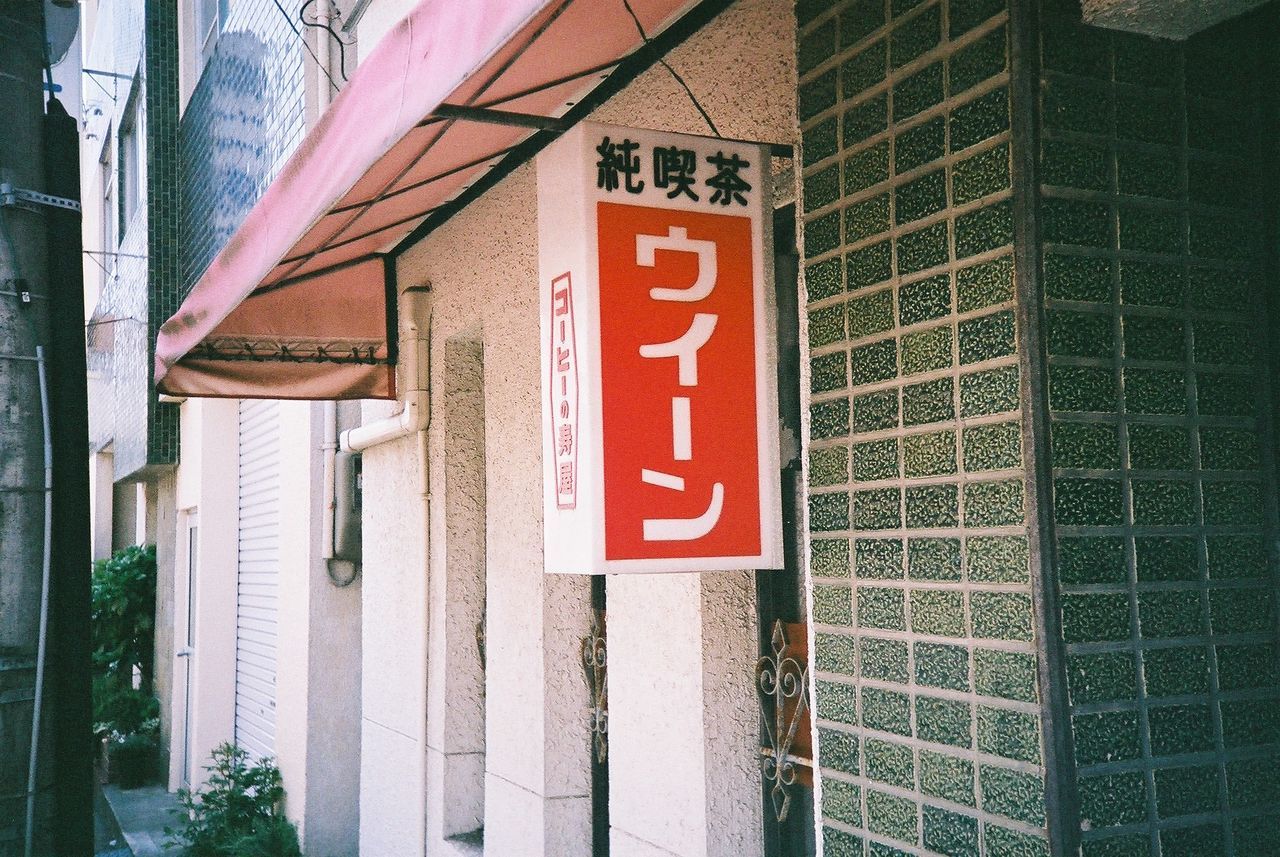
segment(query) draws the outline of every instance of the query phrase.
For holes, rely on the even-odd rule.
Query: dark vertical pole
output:
[[[50,333],[50,397],[53,455],[53,532],[49,658],[49,721],[53,730],[54,810],[54,852],[60,855],[88,855],[93,849],[93,816],[90,683],[90,545],[87,393],[80,213],[51,207],[47,212]],[[45,188],[52,196],[79,199],[78,125],[57,100],[50,98],[44,122],[45,144]]]
[[[608,759],[600,759],[594,739],[591,750],[592,846],[592,857],[608,857],[610,850],[609,783]],[[606,576],[594,574],[591,578],[591,607],[598,624],[599,632],[607,638],[606,613]]]

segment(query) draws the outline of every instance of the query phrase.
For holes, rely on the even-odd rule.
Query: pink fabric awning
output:
[[[319,399],[395,397],[395,267],[385,254],[435,211],[451,201],[537,131],[520,117],[561,117],[643,42],[621,0],[423,0],[367,57],[185,299],[179,311],[161,327],[156,345],[155,377],[160,390],[174,395]],[[659,34],[695,3],[685,0],[629,0],[649,36]],[[510,125],[495,110],[512,115]]]

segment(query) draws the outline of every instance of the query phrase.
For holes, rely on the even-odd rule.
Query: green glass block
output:
[[[813,609],[815,621],[830,625],[852,625],[851,591],[848,587],[832,586],[815,586],[813,596]]]
[[[949,0],[949,13],[950,35],[953,40],[973,28],[987,21],[994,16],[1007,10],[1007,0]]]
[[[1079,15],[1054,16],[1046,14],[1043,26],[1043,61],[1047,68],[1081,76],[1109,79],[1111,72],[1110,38],[1107,31],[1084,26],[1079,22]]]
[[[948,275],[941,275],[902,285],[899,290],[899,321],[904,326],[914,324],[948,315],[951,310],[951,296],[950,279]]]
[[[851,403],[854,432],[864,432],[897,427],[899,417],[898,394],[896,390],[889,390],[853,397]]]
[[[907,642],[864,636],[859,639],[861,674],[862,678],[906,684],[909,679]]]
[[[967,541],[967,559],[969,580],[976,582],[1012,583],[1027,582],[1029,577],[1028,568],[1028,540],[1022,536],[990,536],[978,537],[970,536]]]
[[[906,489],[906,527],[911,528],[936,528],[953,527],[958,524],[958,496],[957,485],[942,485],[911,486]]]
[[[1179,213],[1122,207],[1119,216],[1120,249],[1154,253],[1177,254],[1183,252],[1185,243],[1181,217]]]
[[[1105,148],[1073,141],[1045,140],[1043,144],[1043,182],[1048,185],[1086,190],[1105,191],[1109,189],[1110,179],[1109,154]]]
[[[1241,236],[1247,236],[1254,231],[1250,222],[1205,215],[1191,214],[1190,219],[1190,251],[1192,255],[1206,259],[1231,260],[1240,252]]]
[[[905,13],[919,6],[928,0],[891,0],[891,18],[895,19],[900,19],[904,17]]]
[[[984,841],[987,855],[1002,855],[1002,857],[1049,857],[1049,846],[1044,838],[989,822],[984,827]]]
[[[859,586],[857,593],[857,617],[859,626],[864,627],[897,630],[905,630],[906,624],[904,609],[904,594],[901,589],[872,586]]]
[[[973,636],[988,639],[1019,640],[1032,640],[1030,596],[1022,593],[1013,592],[975,591],[970,594],[970,603],[973,627]]]
[[[1219,687],[1225,691],[1267,687],[1277,683],[1276,657],[1267,645],[1221,645],[1216,647]]]
[[[807,292],[807,299],[812,302],[839,294],[844,290],[841,274],[842,270],[840,259],[829,259],[806,267],[805,272],[805,284]]]
[[[886,380],[897,376],[897,343],[893,338],[853,348],[850,352],[850,383],[855,386]]]
[[[891,289],[886,289],[850,300],[848,306],[848,320],[851,337],[855,339],[873,335],[893,328],[893,294]]]
[[[871,481],[895,478],[899,475],[898,441],[894,437],[876,441],[854,445],[852,449],[853,477],[855,481]]]
[[[848,773],[858,772],[860,755],[858,737],[849,733],[835,729],[819,727],[819,764],[824,768],[829,768]]]
[[[805,34],[798,40],[797,55],[797,70],[802,76],[836,54],[836,19],[830,19],[822,25]]]
[[[1035,825],[1044,825],[1044,788],[1042,779],[1036,775],[995,766],[982,764],[979,771],[983,809],[987,812]]]
[[[1280,741],[1280,711],[1276,708],[1277,699],[1225,701],[1221,703],[1224,747],[1229,748],[1270,745]]]
[[[1222,827],[1216,823],[1191,827],[1183,827],[1162,829],[1160,833],[1161,851],[1162,857],[1200,857],[1207,854],[1219,853],[1224,843]],[[1160,811],[1163,816],[1164,812],[1163,806]],[[1183,788],[1190,788],[1189,783]]]
[[[1084,538],[1068,537],[1059,539],[1057,546],[1057,568],[1060,582],[1067,585],[1099,583],[1124,583],[1127,579],[1123,541],[1118,537],[1095,537]]]
[[[1138,525],[1188,525],[1194,522],[1194,487],[1191,483],[1160,480],[1135,480],[1132,484],[1134,523]]]
[[[1035,715],[1008,709],[979,705],[977,709],[977,744],[979,751],[1015,760],[1038,764],[1041,760],[1041,739],[1038,719]]]
[[[854,685],[838,682],[818,680],[815,685],[817,704],[817,717],[820,719],[852,724],[856,723],[856,691]]]
[[[861,837],[836,828],[823,826],[822,837],[824,845],[824,854],[828,857],[864,857],[864,843]]]
[[[1089,841],[1083,843],[1083,857],[1151,857],[1149,834],[1118,835]]]
[[[969,690],[969,659],[968,650],[962,647],[928,643],[915,643],[915,678],[918,685],[962,691]]]
[[[1252,366],[1258,361],[1254,340],[1255,329],[1250,325],[1198,320],[1194,325],[1195,339],[1195,362],[1206,364]]]
[[[828,531],[849,529],[849,494],[842,493],[810,494],[809,499],[810,528],[814,531]]]
[[[915,784],[915,767],[913,753],[908,745],[876,738],[868,737],[864,744],[864,756],[866,763],[866,775],[869,779],[907,790],[913,789]]]
[[[1152,753],[1157,756],[1179,754],[1210,750],[1214,747],[1213,728],[1209,707],[1205,705],[1175,705],[1148,708],[1148,717]]]
[[[1197,554],[1197,544],[1195,539],[1183,537],[1157,537],[1135,537],[1135,549],[1138,581],[1149,581],[1197,580],[1200,576]]]
[[[1129,424],[1128,429],[1130,464],[1135,469],[1189,469],[1191,465],[1191,451],[1187,430],[1184,426],[1175,426],[1140,424]]]
[[[873,43],[844,63],[841,69],[843,98],[851,98],[869,89],[885,78],[887,72],[886,47],[884,41]]]
[[[847,372],[847,354],[842,351],[836,353],[824,355],[812,358],[810,362],[810,383],[811,391],[815,393],[835,391],[846,387],[848,381]]]
[[[1252,525],[1261,524],[1264,506],[1262,493],[1258,484],[1254,482],[1235,481],[1203,482],[1204,520],[1207,525]]]
[[[1055,310],[1048,312],[1048,350],[1051,355],[1108,358],[1114,354],[1114,320],[1109,314]]]
[[[1125,399],[1127,409],[1133,413],[1154,414],[1181,414],[1186,412],[1186,379],[1182,373],[1160,370],[1151,370],[1126,367],[1124,371]]]
[[[857,576],[862,579],[899,579],[903,577],[903,546],[901,540],[887,539],[860,539],[855,540],[855,555]]]
[[[1238,817],[1233,819],[1232,826],[1233,839],[1238,853],[1253,855],[1260,857],[1280,857],[1280,838],[1276,838],[1275,831],[1280,828],[1280,814],[1266,814],[1252,817]],[[1272,805],[1280,802],[1273,800]]]
[[[957,274],[957,294],[958,308],[960,312],[968,312],[1013,300],[1013,257],[1005,256],[994,260],[960,269]]]
[[[1180,165],[1177,158],[1169,154],[1152,154],[1146,151],[1121,148],[1117,154],[1117,173],[1118,189],[1121,194],[1169,199],[1178,199],[1181,191]],[[1122,239],[1124,226],[1122,217]]]
[[[969,703],[917,695],[916,706],[917,736],[920,740],[966,748],[970,747],[972,742],[973,718]]]
[[[961,857],[979,857],[979,826],[976,818],[925,804],[923,808],[923,842],[926,848],[934,852]]]
[[[835,68],[827,72],[809,80],[799,86],[797,112],[799,120],[804,121],[833,106],[836,102],[837,73]]]
[[[911,628],[914,633],[957,638],[965,637],[965,624],[963,594],[957,591],[931,590],[912,590],[910,599],[912,611]]]
[[[1120,138],[1144,142],[1173,144],[1177,142],[1179,131],[1179,118],[1181,111],[1174,99],[1150,91],[1134,92],[1118,89],[1116,93],[1116,130]]]
[[[1205,650],[1199,647],[1180,647],[1174,648],[1151,649],[1144,652],[1143,663],[1146,690],[1148,697],[1170,696],[1205,693],[1209,692],[1209,678]]]
[[[1084,777],[1079,780],[1079,790],[1082,816],[1094,828],[1109,827],[1146,820],[1146,785],[1141,772],[1124,772],[1114,774]]]
[[[1108,87],[1091,82],[1055,78],[1045,82],[1043,89],[1044,95],[1043,121],[1046,126],[1053,129],[1103,135],[1109,133],[1109,110],[1110,92]]]
[[[884,0],[854,0],[840,15],[840,44],[842,48],[857,43],[886,24]]]
[[[1262,540],[1256,536],[1211,536],[1206,539],[1209,575],[1211,579],[1256,578],[1268,576],[1270,571],[1266,548]]]
[[[1141,758],[1141,741],[1139,731],[1139,719],[1136,711],[1114,711],[1094,714],[1076,715],[1072,717],[1072,725],[1077,766]]]
[[[1138,596],[1140,628],[1143,638],[1156,638],[1194,636],[1207,633],[1199,591],[1195,589],[1152,592],[1141,592]]]
[[[843,306],[833,306],[809,312],[809,344],[811,348],[821,347],[845,339],[845,310]]]
[[[954,410],[954,386],[951,378],[943,378],[936,380],[904,387],[902,392],[903,402],[903,423],[908,426],[925,424],[953,419],[955,415]]]
[[[924,331],[920,331],[904,334],[902,338],[902,369],[905,376],[948,368],[952,363],[952,331],[950,326],[941,326]]]
[[[855,648],[856,640],[852,637],[844,635],[815,634],[815,666],[817,670],[853,676],[856,668]]]
[[[1265,807],[1270,810],[1280,803],[1280,779],[1275,776],[1275,761],[1264,757],[1259,759],[1243,759],[1226,764],[1229,804],[1234,809],[1256,806]]]
[[[1112,412],[1118,406],[1114,373],[1108,369],[1093,367],[1067,366],[1051,364],[1049,371],[1050,405],[1053,410],[1071,412]]]
[[[1013,354],[1016,350],[1014,314],[1010,311],[1004,311],[960,322],[958,326],[960,364],[971,364]]]
[[[807,221],[804,230],[804,246],[806,255],[812,257],[832,250],[840,245],[840,216],[837,211],[832,213]]]
[[[1054,466],[1058,468],[1117,469],[1120,465],[1117,426],[1107,423],[1085,423],[1054,421],[1051,426],[1053,461]]]
[[[828,447],[811,450],[809,457],[809,485],[814,486],[823,486],[841,484],[848,481],[848,450],[843,447]]]
[[[903,693],[865,686],[862,692],[863,701],[862,710],[862,725],[867,728],[905,736],[911,736],[911,704],[910,697]]]
[[[950,116],[950,145],[953,152],[960,151],[1006,131],[1009,127],[1009,109],[1007,88],[999,88],[968,103],[952,109]]]
[[[889,150],[887,140],[862,150],[845,159],[844,166],[844,192],[847,197],[888,179]]]
[[[1125,305],[1176,307],[1181,305],[1187,288],[1185,272],[1179,266],[1125,259],[1120,262],[1121,299]]]
[[[973,807],[976,803],[974,795],[974,769],[972,761],[943,754],[929,750],[921,749],[919,757],[921,790],[924,794]]]
[[[890,216],[889,195],[885,193],[850,206],[845,211],[845,239],[847,243],[854,243],[886,231],[890,228]]]
[[[1072,199],[1049,198],[1043,201],[1042,211],[1044,240],[1053,243],[1105,248],[1110,246],[1111,236],[1111,223],[1108,206],[1104,204]]]
[[[845,258],[849,291],[855,291],[890,279],[892,275],[891,261],[892,247],[891,241],[886,240],[848,253]]]
[[[894,144],[894,168],[896,173],[900,175],[942,157],[945,153],[945,119],[939,116],[919,125],[897,133]]]
[[[954,96],[1005,70],[1007,53],[1005,27],[999,27],[951,56],[949,64],[950,87],[949,92]]]
[[[959,539],[925,538],[908,540],[908,570],[910,578],[917,580],[957,581],[961,579],[961,548]]]
[[[838,125],[836,117],[831,117],[805,130],[802,135],[802,145],[803,163],[806,167],[819,162],[835,155],[838,148],[837,135]]]
[[[996,414],[1016,410],[1019,405],[1019,379],[1017,366],[1010,366],[991,370],[963,375],[960,380],[961,416],[968,417]]]
[[[937,62],[895,84],[893,94],[893,120],[899,122],[943,102],[943,63]]]
[[[800,26],[806,25],[834,7],[836,3],[831,0],[797,0],[795,7],[797,22]]]
[[[1114,480],[1098,479],[1056,478],[1054,482],[1054,500],[1055,518],[1060,525],[1102,526],[1119,525],[1122,521],[1121,483]]]
[[[854,528],[861,530],[893,529],[901,526],[901,514],[898,488],[854,492],[852,496],[852,519]]]
[[[898,68],[918,58],[938,45],[941,38],[941,6],[935,5],[923,13],[896,27],[893,32],[890,41],[890,55],[892,66]]]
[[[1127,651],[1072,655],[1068,656],[1068,681],[1072,704],[1117,700],[1130,700],[1136,698],[1137,688],[1137,669],[1133,654]]]
[[[1247,204],[1250,194],[1248,172],[1232,162],[1223,162],[1192,157],[1188,162],[1188,194],[1191,201],[1202,204],[1226,207],[1240,207]]]
[[[957,206],[1009,189],[1009,146],[1002,144],[961,161],[951,168],[951,195]]]
[[[947,234],[946,222],[942,222],[899,236],[897,240],[898,272],[900,276],[944,264],[948,261]]]
[[[958,260],[994,250],[1013,243],[1013,218],[1011,202],[1005,201],[992,204],[956,217],[955,226],[956,253]]]
[[[1219,634],[1242,633],[1256,633],[1268,630],[1272,597],[1267,589],[1250,589],[1219,589],[1210,591],[1210,602],[1212,621],[1214,632]]]
[[[1232,416],[1251,417],[1255,415],[1258,400],[1254,380],[1252,376],[1222,373],[1199,372],[1197,376],[1197,406],[1201,416]]]
[[[1122,593],[1093,593],[1089,594],[1066,594],[1062,600],[1063,632],[1068,643],[1129,640],[1130,636],[1130,614],[1128,596]]]
[[[853,826],[861,826],[862,822],[861,802],[860,797],[861,791],[859,786],[824,776],[823,786],[822,811],[824,818],[837,820]],[[850,857],[854,854],[862,855],[861,846],[855,851],[849,852]]]
[[[867,829],[874,833],[901,841],[914,844],[918,838],[918,805],[912,800],[869,789],[866,794]]]
[[[803,190],[804,211],[809,212],[825,207],[837,201],[840,196],[840,168],[838,164],[834,164],[829,167],[811,175],[805,176]]]
[[[817,577],[847,578],[850,574],[849,541],[845,539],[826,539],[812,538],[810,544],[810,560],[812,573]]]
[[[887,94],[881,94],[861,102],[847,110],[843,116],[842,139],[844,147],[852,147],[888,128],[888,111]]]
[[[1240,277],[1236,272],[1227,272],[1211,269],[1191,268],[1188,287],[1192,304],[1197,308],[1214,310],[1226,306],[1246,306],[1250,300],[1251,285],[1248,277]]]
[[[971,483],[965,484],[965,525],[969,527],[989,527],[1019,524],[1024,520],[1023,505],[1024,487],[1020,479],[1006,481]]]
[[[905,224],[944,210],[947,206],[945,170],[937,170],[897,187],[895,191],[895,214],[897,223]]]
[[[907,436],[903,441],[904,469],[906,477],[915,477],[947,474],[956,472],[956,460],[955,433],[950,431]]]
[[[1169,87],[1179,74],[1178,63],[1180,51],[1177,42],[1117,33],[1115,40],[1115,76],[1118,81],[1143,84],[1156,87]]]
[[[1044,282],[1047,296],[1054,299],[1096,302],[1110,302],[1113,288],[1109,260],[1103,257],[1075,256],[1049,252],[1044,259]]]

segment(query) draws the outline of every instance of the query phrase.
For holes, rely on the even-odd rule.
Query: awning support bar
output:
[[[444,119],[453,119],[490,124],[525,127],[562,133],[569,128],[565,121],[558,118],[486,108],[445,104],[441,104],[432,112],[432,116]]]

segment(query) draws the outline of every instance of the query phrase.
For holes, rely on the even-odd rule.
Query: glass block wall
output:
[[[1263,257],[1255,188],[1261,185],[1256,29],[1246,25],[1210,32],[1182,45],[1088,28],[1047,4],[1042,33],[1041,207],[1057,562],[1085,857],[1280,854],[1280,690],[1275,669],[1274,578],[1267,548],[1275,490],[1263,467],[1259,406],[1266,401],[1261,312]]]
[[[1044,780],[1025,503],[1022,411],[1013,284],[1008,14],[1001,0],[863,1],[829,7],[799,6],[800,121],[803,134],[803,206],[811,377],[809,470],[816,688],[826,857],[914,853],[1046,855]]]

